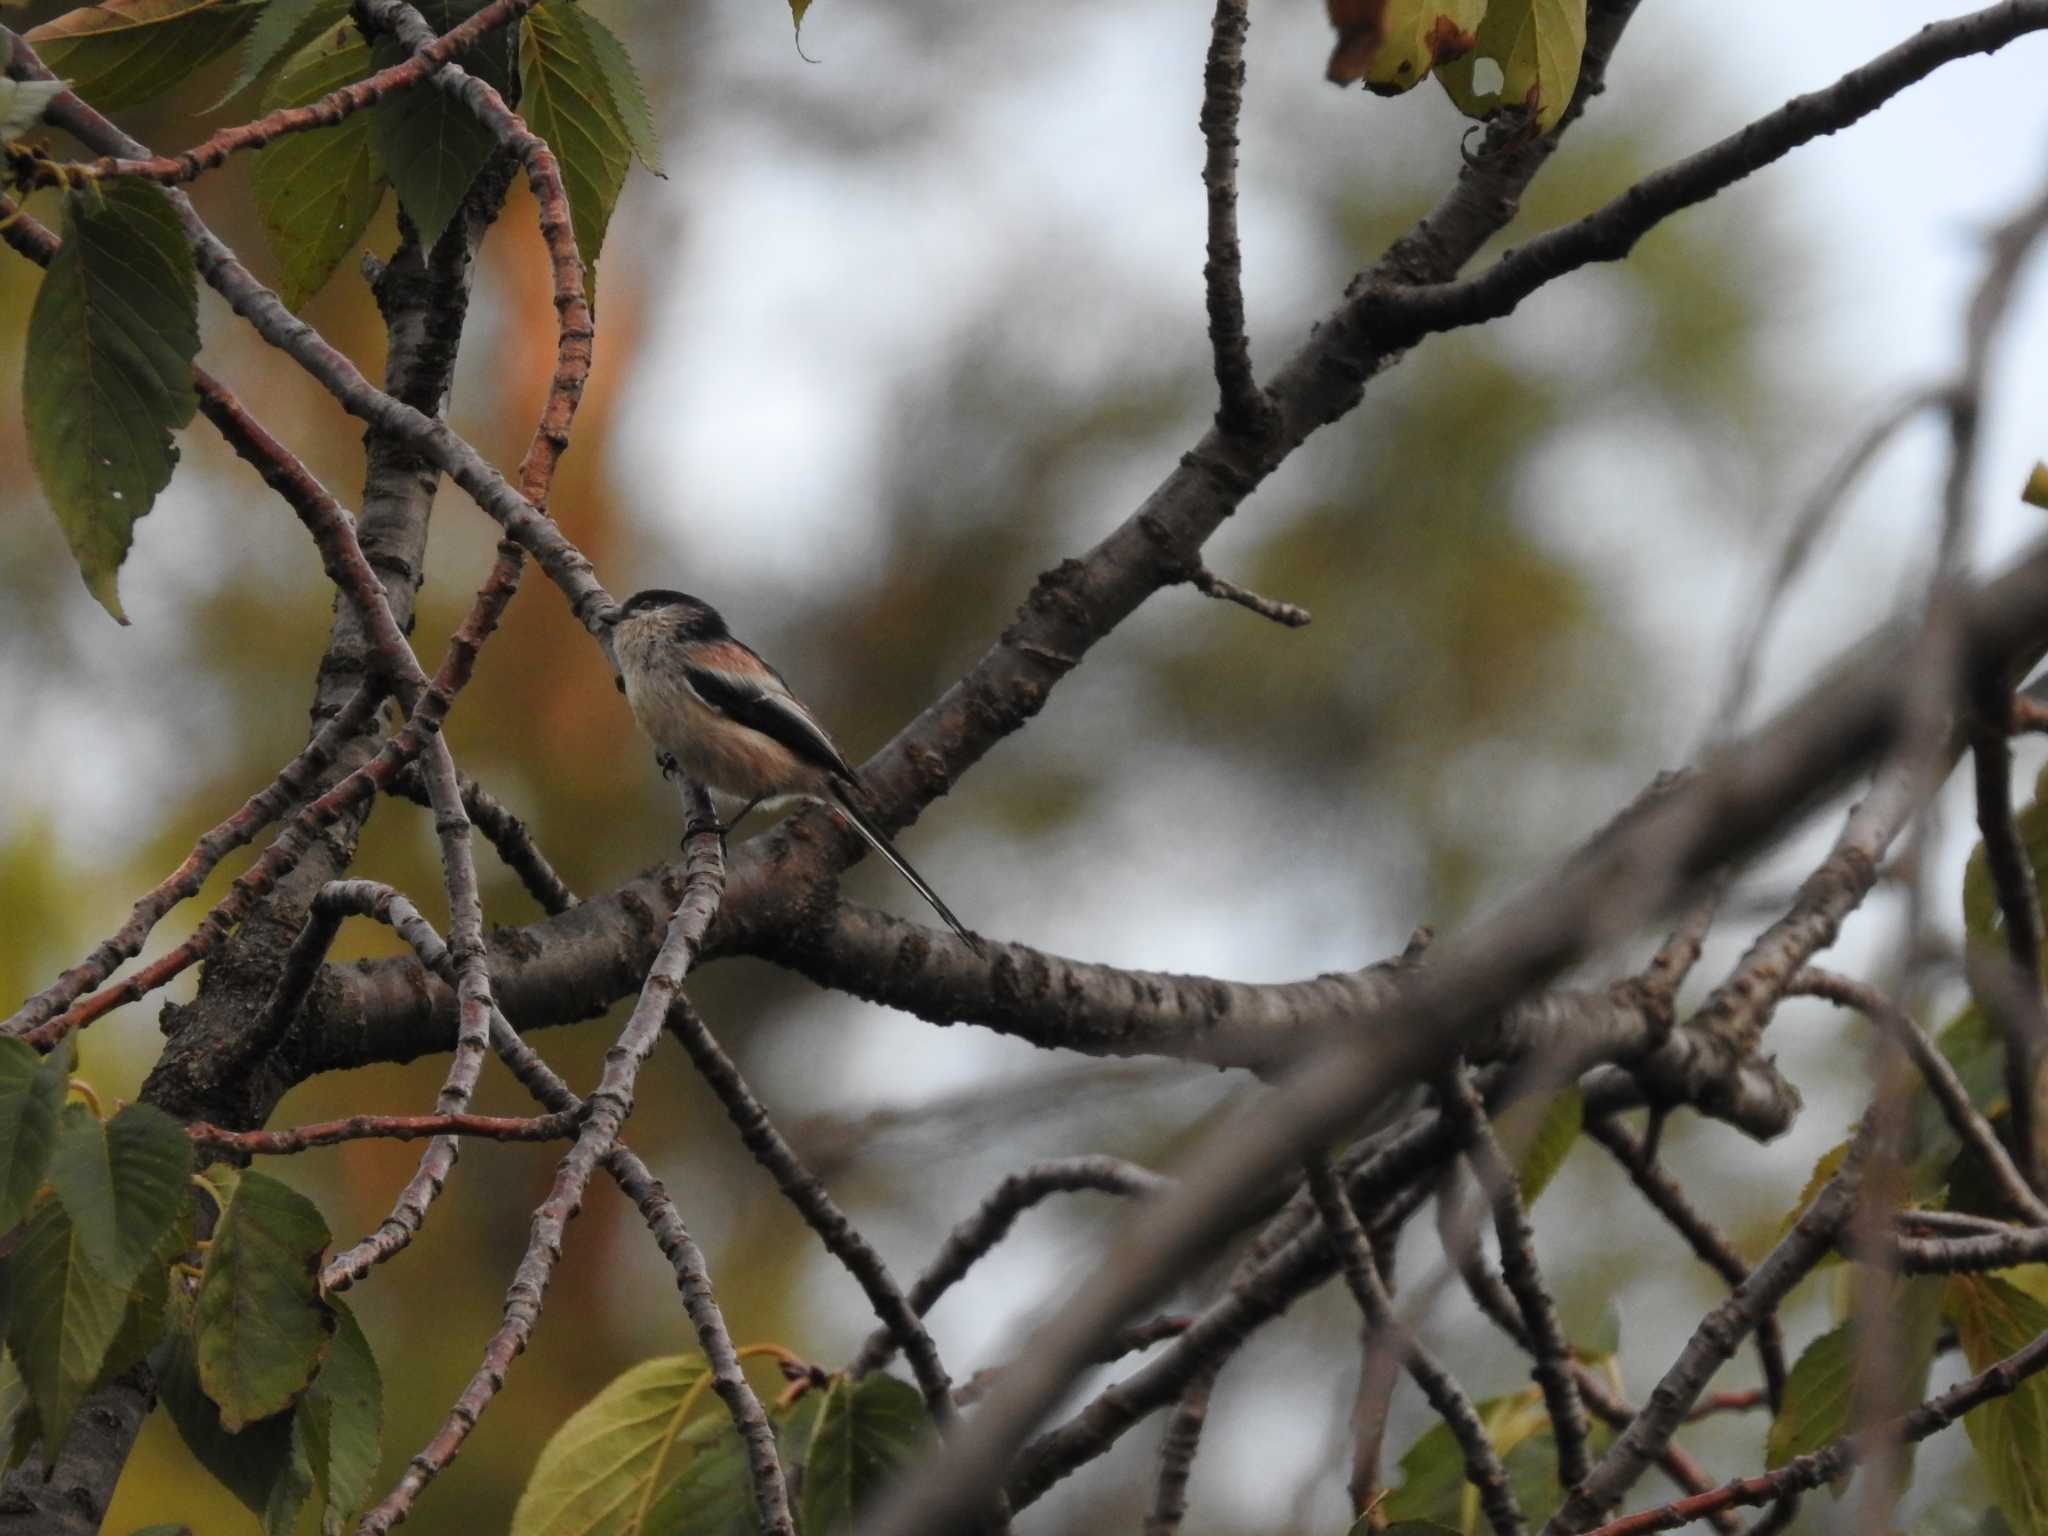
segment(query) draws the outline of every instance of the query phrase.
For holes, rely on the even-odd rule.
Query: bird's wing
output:
[[[749,651],[744,654],[762,670],[735,671],[718,665],[719,653],[731,647],[738,651],[738,642],[728,641],[704,648],[699,662],[684,667],[688,683],[707,704],[786,747],[800,760],[852,780],[854,775],[830,736],[788,688],[781,677]]]

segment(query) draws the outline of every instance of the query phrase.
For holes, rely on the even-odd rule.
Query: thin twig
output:
[[[446,1135],[505,1141],[541,1141],[561,1139],[573,1134],[582,1117],[579,1113],[566,1112],[534,1117],[501,1117],[466,1113],[413,1115],[360,1114],[339,1120],[312,1123],[284,1130],[235,1131],[202,1122],[189,1123],[184,1129],[194,1143],[246,1155],[285,1155],[362,1139],[414,1140]]]
[[[505,1319],[484,1350],[483,1361],[436,1434],[413,1458],[395,1486],[359,1523],[359,1536],[379,1536],[407,1515],[420,1491],[452,1460],[501,1386],[512,1361],[522,1352],[538,1319],[548,1282],[562,1250],[564,1228],[579,1208],[589,1175],[611,1149],[631,1107],[636,1074],[658,1040],[663,1019],[681,1000],[680,985],[692,966],[717,909],[724,882],[722,838],[703,790],[691,786],[701,801],[685,849],[687,875],[684,896],[670,920],[664,945],[631,1017],[608,1052],[600,1081],[586,1100],[587,1112],[573,1146],[563,1159],[550,1192],[534,1214],[531,1238],[507,1295]]]
[[[908,1358],[935,1422],[944,1427],[953,1421],[951,1385],[928,1332],[881,1259],[824,1188],[795,1155],[730,1058],[686,999],[677,999],[667,1024],[731,1118],[749,1152],[775,1179],[781,1191],[829,1250],[861,1285],[877,1315]]]
[[[1698,1211],[1676,1180],[1613,1118],[1590,1119],[1585,1127],[1586,1134],[1614,1156],[1649,1203],[1689,1244],[1697,1257],[1724,1280],[1732,1291],[1747,1282],[1751,1269],[1724,1235]],[[1787,1374],[1781,1325],[1775,1312],[1766,1312],[1756,1322],[1757,1347],[1766,1385],[1767,1399],[1774,1411],[1782,1403]]]
[[[1588,1531],[1621,1499],[1660,1449],[1666,1446],[1713,1375],[1739,1345],[1742,1337],[1824,1258],[1852,1214],[1860,1186],[1869,1133],[1859,1132],[1839,1172],[1818,1192],[1787,1233],[1754,1268],[1748,1283],[1711,1311],[1701,1321],[1640,1412],[1599,1461],[1589,1478],[1572,1490],[1545,1529],[1545,1536],[1571,1536]]]
[[[1131,1198],[1148,1198],[1171,1188],[1171,1181],[1139,1165],[1104,1155],[1088,1155],[1042,1161],[1005,1177],[977,1210],[954,1227],[905,1297],[910,1309],[921,1318],[977,1262],[997,1245],[1024,1211],[1054,1194],[1093,1191]],[[884,1366],[900,1345],[894,1330],[885,1325],[870,1335],[847,1370],[856,1379]]]
[[[579,899],[540,849],[528,825],[501,800],[469,774],[461,774],[458,779],[462,804],[474,827],[491,843],[501,861],[545,912],[556,915],[578,904]],[[392,787],[394,792],[423,806],[431,804],[425,785],[414,768],[400,774]]]
[[[1914,1021],[1889,1002],[1876,988],[1824,969],[1808,966],[1794,977],[1787,994],[1819,998],[1859,1012],[1901,1044],[1927,1084],[1930,1092],[1958,1137],[1983,1162],[2011,1207],[2035,1226],[2048,1226],[2048,1205],[2028,1184],[1994,1131],[1973,1103],[1950,1063]]]
[[[1335,1248],[1346,1280],[1371,1332],[1389,1339],[1433,1409],[1449,1429],[1463,1455],[1467,1480],[1472,1484],[1496,1536],[1518,1536],[1527,1526],[1499,1457],[1471,1400],[1440,1360],[1398,1320],[1380,1275],[1369,1243],[1348,1196],[1324,1157],[1305,1159],[1308,1187],[1330,1242]]]
[[[1236,604],[1264,618],[1288,628],[1307,627],[1312,621],[1312,616],[1306,608],[1283,600],[1270,598],[1222,578],[1204,566],[1199,568],[1190,579],[1191,584],[1206,596]]]
[[[2026,1380],[2048,1366],[2048,1333],[2044,1333],[2011,1355],[1899,1417],[1792,1460],[1768,1474],[1732,1481],[1722,1487],[1597,1526],[1587,1536],[1643,1536],[1680,1527],[1722,1509],[1772,1502],[1791,1492],[1810,1490],[1843,1478],[1877,1446],[1916,1443],[1946,1428],[1974,1408],[2015,1391]]]
[[[192,148],[172,155],[135,158],[105,156],[84,164],[49,168],[45,185],[68,185],[78,175],[143,179],[167,185],[188,184],[240,151],[259,149],[288,135],[331,126],[415,84],[491,31],[514,22],[533,6],[536,0],[492,0],[473,14],[405,59],[304,106],[279,108],[253,121],[220,129]]]
[[[1534,1234],[1514,1175],[1500,1149],[1465,1067],[1457,1064],[1440,1081],[1440,1099],[1465,1144],[1466,1154],[1491,1204],[1502,1257],[1503,1277],[1516,1302],[1533,1355],[1533,1374],[1543,1395],[1554,1430],[1560,1486],[1569,1490],[1581,1485],[1590,1470],[1589,1426],[1571,1369],[1570,1347],[1535,1259]]]
[[[1184,1389],[1169,1418],[1161,1442],[1152,1504],[1143,1525],[1143,1536],[1177,1536],[1186,1512],[1188,1485],[1206,1421],[1218,1370],[1203,1372]]]
[[[1203,174],[1208,206],[1207,257],[1204,268],[1210,337],[1220,397],[1216,426],[1226,436],[1259,435],[1271,424],[1273,409],[1256,381],[1249,354],[1242,283],[1242,259],[1237,226],[1237,134],[1245,74],[1243,55],[1249,18],[1247,0],[1216,0],[1205,70],[1200,122],[1206,146]]]

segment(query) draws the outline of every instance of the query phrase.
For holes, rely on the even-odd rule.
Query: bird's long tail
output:
[[[887,836],[874,825],[868,815],[856,802],[850,787],[835,781],[832,786],[837,807],[855,829],[918,893],[944,922],[977,954],[984,952],[981,941],[966,928],[925,880],[896,849]]]

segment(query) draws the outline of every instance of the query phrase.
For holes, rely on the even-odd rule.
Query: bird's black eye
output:
[[[622,675],[615,675],[615,686],[622,695],[626,692],[626,687]]]

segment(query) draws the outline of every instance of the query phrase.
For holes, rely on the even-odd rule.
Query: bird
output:
[[[634,593],[615,612],[611,630],[618,685],[665,772],[678,771],[738,804],[724,822],[728,828],[761,803],[798,798],[825,804],[844,818],[909,883],[954,933],[979,955],[983,947],[873,821],[855,773],[824,727],[773,666],[731,633],[722,615],[708,603],[687,593],[655,587]]]

